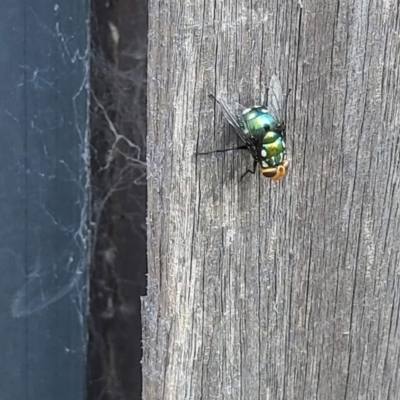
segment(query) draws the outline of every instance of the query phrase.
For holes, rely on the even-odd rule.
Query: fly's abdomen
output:
[[[264,135],[263,142],[261,152],[262,167],[271,167],[276,166],[281,163],[285,158],[285,143],[281,135],[278,132],[270,131]]]
[[[255,108],[245,110],[242,117],[244,126],[245,133],[253,137],[263,137],[267,131],[275,127],[275,121],[265,108],[261,107],[253,107]]]

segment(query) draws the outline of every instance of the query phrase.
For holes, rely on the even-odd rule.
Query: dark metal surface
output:
[[[132,400],[141,399],[142,380],[141,365],[141,327],[140,296],[145,295],[146,279],[146,178],[145,152],[146,130],[146,72],[147,50],[147,2],[143,0],[122,0],[118,1],[92,1],[92,52],[91,75],[92,99],[91,122],[92,173],[94,238],[91,273],[91,306],[89,354],[89,390],[88,395],[90,400]]]
[[[0,131],[2,135],[0,166],[1,195],[0,200],[1,241],[0,262],[1,274],[0,307],[0,391],[2,400],[72,400],[83,399],[85,390],[86,314],[86,276],[87,242],[86,219],[88,206],[86,155],[87,143],[88,9],[85,1],[41,2],[29,2],[4,0],[0,20],[0,74],[1,80],[0,103]]]

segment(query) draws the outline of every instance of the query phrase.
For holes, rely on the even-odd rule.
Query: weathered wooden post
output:
[[[146,400],[172,399],[398,399],[400,388],[399,360],[400,241],[399,210],[399,72],[400,51],[399,2],[392,1],[367,2],[362,0],[327,2],[313,0],[283,2],[259,1],[215,2],[207,1],[149,1],[148,129],[148,238],[149,278],[148,295],[143,301],[144,326],[143,395]],[[249,107],[260,100],[271,74],[277,72],[285,88],[292,88],[287,117],[288,152],[292,163],[287,177],[276,183],[257,175],[239,179],[252,160],[245,151],[197,157],[193,153],[237,145],[237,138],[222,117],[221,111],[207,95],[225,93]]]

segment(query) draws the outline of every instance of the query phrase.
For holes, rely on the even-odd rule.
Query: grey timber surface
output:
[[[400,66],[399,5],[397,1],[247,1],[149,0],[148,123],[148,296],[143,298],[144,348],[144,399],[270,399],[295,400],[302,399],[398,399],[400,395],[399,282],[400,225],[399,156],[399,78]],[[278,73],[285,89],[291,88],[287,119],[287,144],[291,167],[286,178],[276,183],[255,174],[240,181],[241,174],[253,163],[247,151],[195,157],[195,151],[209,151],[238,145],[237,138],[208,94],[225,95],[247,106],[259,103],[272,73]]]

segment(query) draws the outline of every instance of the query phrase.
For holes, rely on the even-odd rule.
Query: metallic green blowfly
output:
[[[221,107],[225,117],[245,144],[239,147],[196,154],[207,154],[245,149],[249,150],[254,160],[253,166],[253,170],[248,169],[242,176],[241,179],[248,173],[255,174],[257,164],[259,164],[261,172],[263,175],[276,181],[285,175],[289,167],[289,162],[286,158],[286,128],[282,113],[286,111],[287,99],[290,89],[286,95],[285,103],[284,105],[282,87],[277,75],[273,75],[266,93],[265,100],[263,105],[256,105],[247,109],[238,103],[228,104],[225,100],[217,99],[214,95],[210,95]]]

